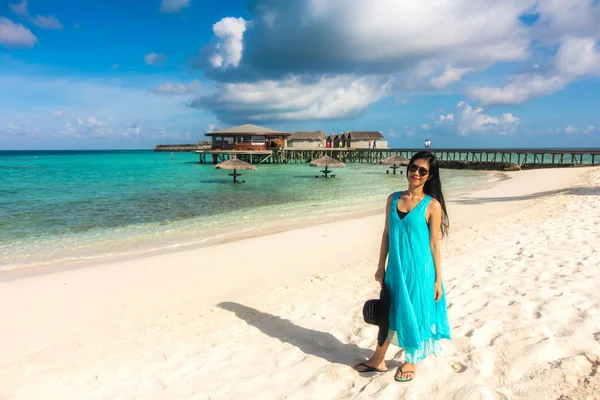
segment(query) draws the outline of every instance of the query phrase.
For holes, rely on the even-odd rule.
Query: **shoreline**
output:
[[[359,219],[381,214],[381,204],[386,203],[384,198],[380,203],[369,203],[366,210],[356,209],[340,213],[334,215],[298,218],[291,221],[281,220],[273,223],[255,226],[252,230],[236,233],[231,229],[211,235],[205,240],[193,240],[193,236],[182,238],[176,243],[171,243],[157,247],[139,246],[135,251],[120,252],[116,254],[94,254],[74,259],[60,259],[23,264],[17,264],[0,266],[0,281],[17,279],[38,274],[45,274],[79,268],[86,268],[111,263],[131,261],[136,259],[197,250],[205,248],[289,231],[347,220]],[[461,191],[461,196],[492,188],[502,181],[512,178],[504,171],[480,171],[488,176],[487,182],[475,185],[469,189]],[[452,196],[455,192],[451,190],[446,195]]]
[[[364,398],[426,395],[428,388],[437,387],[442,398],[514,397],[519,393],[540,393],[540,398],[557,398],[557,392],[579,399],[600,388],[600,376],[593,371],[600,357],[600,348],[594,334],[600,330],[600,299],[595,288],[600,284],[597,244],[600,168],[581,170],[536,170],[512,173],[513,178],[449,202],[451,233],[442,245],[443,272],[453,339],[442,343],[443,355],[425,360],[414,383],[403,386],[393,382],[393,372],[403,354],[396,347],[388,352],[388,372],[374,376],[360,376],[349,366],[369,356],[376,340],[376,327],[365,325],[361,312],[364,301],[379,294],[373,278],[384,220],[382,214],[312,226],[198,249],[56,272],[0,282],[0,302],[12,305],[0,309],[0,318],[11,323],[4,331],[0,349],[4,361],[0,368],[0,398],[31,399],[40,397],[70,398],[84,392],[89,398],[126,397],[175,399],[180,398]]]

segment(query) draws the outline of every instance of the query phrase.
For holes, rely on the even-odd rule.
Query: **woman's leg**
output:
[[[355,369],[360,372],[366,371],[365,365],[381,370],[386,370],[385,357],[386,353],[390,343],[387,338],[382,346],[377,345],[377,346],[373,355],[370,359],[362,363],[364,365],[360,365],[355,366]]]
[[[405,362],[396,372],[395,379],[400,379],[404,381],[408,381],[413,379],[416,372],[417,365],[409,362]]]
[[[395,380],[403,382],[409,381],[413,379],[415,375],[418,361],[422,351],[414,348],[405,349],[405,362],[402,366],[397,369],[395,376]]]

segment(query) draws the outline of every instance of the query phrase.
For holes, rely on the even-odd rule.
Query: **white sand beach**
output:
[[[580,168],[510,172],[510,178],[490,188],[457,198],[448,198],[452,235],[443,243],[442,262],[453,340],[443,342],[443,355],[423,361],[412,383],[394,382],[394,369],[403,362],[402,351],[390,345],[387,373],[361,375],[350,367],[371,355],[378,329],[362,322],[362,303],[378,296],[378,285],[374,279],[384,215],[330,223],[193,250],[77,268],[0,273],[0,399],[466,399],[600,399],[600,168]]]

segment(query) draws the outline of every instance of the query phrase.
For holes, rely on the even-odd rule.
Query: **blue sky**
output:
[[[204,132],[248,122],[283,130],[323,130],[329,133],[350,130],[380,130],[393,147],[421,147],[427,137],[435,147],[600,147],[600,6],[598,0],[453,0],[382,0],[375,2],[368,0],[251,0],[61,1],[37,0],[0,2],[0,149],[73,149],[152,148],[159,143],[191,143],[205,139]]]

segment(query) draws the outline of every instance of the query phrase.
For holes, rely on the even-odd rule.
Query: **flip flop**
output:
[[[416,372],[417,371],[408,371],[404,372],[401,367],[398,367],[398,371],[400,372],[400,375],[407,373],[406,374],[412,373],[413,375],[413,377],[411,378],[406,378],[398,377],[399,374],[397,372],[396,375],[395,374],[394,379],[398,382],[407,382],[412,381],[414,377]]]
[[[375,372],[385,372],[388,370],[381,370],[371,366],[369,366],[363,362],[353,366],[354,370],[360,373]],[[359,367],[363,367],[366,369],[357,370],[356,368]]]

